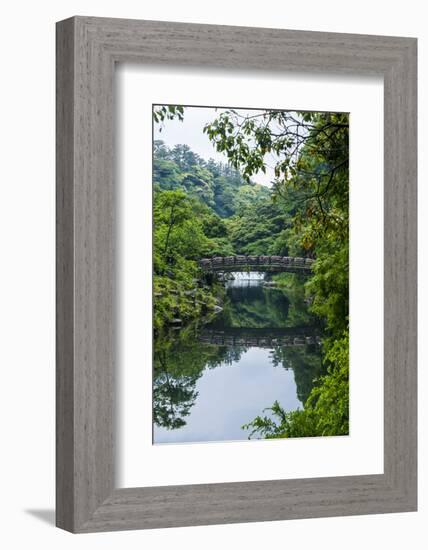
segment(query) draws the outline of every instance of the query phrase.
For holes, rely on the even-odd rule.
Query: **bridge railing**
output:
[[[242,255],[237,255],[235,256],[205,258],[200,260],[199,263],[200,267],[204,270],[214,270],[223,268],[252,266],[268,266],[290,268],[298,268],[307,270],[311,268],[314,260],[309,258],[282,256],[254,256],[250,255],[246,256]]]

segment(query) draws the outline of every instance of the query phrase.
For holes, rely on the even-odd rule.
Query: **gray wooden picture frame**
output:
[[[307,518],[313,517],[415,511],[417,504],[416,252],[416,184],[417,144],[416,113],[417,68],[416,39],[410,38],[342,34],[83,17],[74,17],[57,23],[57,367],[56,526],[74,532],[84,532]],[[115,452],[115,344],[115,201],[114,162],[114,67],[119,62],[259,71],[335,72],[341,74],[382,75],[384,84],[384,473],[377,475],[117,489],[114,484]]]

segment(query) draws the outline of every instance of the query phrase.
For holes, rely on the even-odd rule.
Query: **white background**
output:
[[[248,0],[217,0],[214,4],[197,0],[177,2],[172,0],[138,2],[129,0],[84,0],[27,2],[17,1],[3,5],[0,36],[2,41],[1,132],[2,163],[0,212],[1,264],[1,365],[3,374],[0,403],[1,433],[1,542],[4,548],[36,547],[46,549],[148,548],[165,549],[234,548],[257,549],[271,545],[335,550],[369,548],[426,548],[426,537],[428,484],[425,465],[428,461],[427,432],[428,403],[420,398],[420,501],[418,513],[175,529],[73,536],[52,528],[54,497],[54,71],[54,22],[74,14],[170,20],[328,31],[419,36],[420,151],[426,151],[428,145],[427,74],[428,56],[427,52],[428,32],[423,1],[411,0],[406,2],[361,0],[352,2],[307,0],[300,3],[268,0],[251,4]],[[424,156],[419,154],[420,210],[423,214],[428,209],[427,164]],[[425,239],[427,228],[426,216],[420,216],[420,281],[428,279]],[[427,302],[426,286],[421,285],[419,293],[421,302],[420,335],[426,334],[428,329],[426,310]],[[426,397],[428,376],[425,368],[420,368],[419,394]],[[420,365],[427,365],[426,347],[421,346]]]
[[[383,473],[383,83],[380,78],[292,75],[281,76],[245,74],[218,74],[179,69],[171,75],[169,70],[126,65],[117,70],[118,110],[118,185],[121,207],[119,213],[119,300],[121,313],[118,320],[119,342],[118,369],[121,389],[118,401],[120,434],[118,485],[128,487],[349,475]],[[262,441],[207,442],[198,444],[152,445],[151,365],[146,360],[152,355],[151,266],[151,201],[152,103],[165,103],[240,106],[244,97],[246,107],[283,107],[319,111],[335,110],[350,113],[350,433],[348,437],[308,438]]]

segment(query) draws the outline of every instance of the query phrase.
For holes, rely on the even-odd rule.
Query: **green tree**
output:
[[[221,220],[200,202],[190,198],[182,191],[158,191],[154,195],[153,217],[154,221],[154,245],[153,249],[154,283],[154,324],[157,331],[161,330],[177,319],[183,323],[195,318],[207,315],[217,304],[222,291],[218,285],[205,286],[197,263],[200,258],[218,253],[230,253],[230,247],[226,236],[215,238],[211,231],[217,226],[217,235],[222,232]],[[209,223],[214,219],[217,225]]]

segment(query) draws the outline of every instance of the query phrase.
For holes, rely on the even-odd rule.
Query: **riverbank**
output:
[[[202,320],[221,311],[225,292],[223,287],[220,283],[215,283],[209,286],[204,284],[196,279],[191,279],[189,282],[172,279],[168,277],[155,276],[153,288],[154,302],[154,328],[155,334],[173,327],[183,327],[197,319]]]

